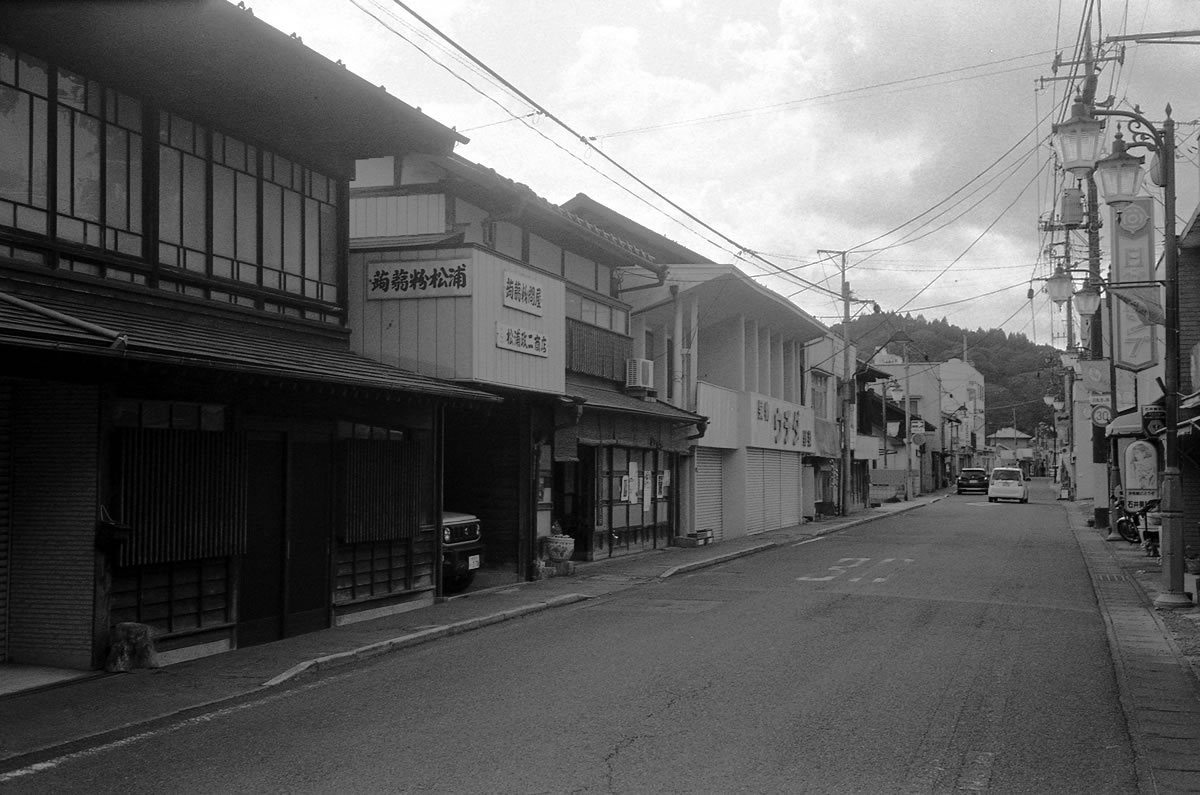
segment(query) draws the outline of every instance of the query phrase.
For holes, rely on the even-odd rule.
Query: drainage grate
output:
[[[1127,577],[1123,574],[1099,574],[1094,578],[1098,581],[1105,582],[1123,582],[1127,581]]]

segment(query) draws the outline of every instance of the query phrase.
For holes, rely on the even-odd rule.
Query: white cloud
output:
[[[1061,15],[1042,0],[965,4],[959,0],[784,0],[733,4],[718,0],[607,0],[603,3],[538,3],[525,0],[411,0],[417,10],[510,80],[647,182],[741,244],[762,251],[816,258],[816,249],[859,246],[944,201],[1015,144],[1013,157],[1032,155],[1012,176],[946,203],[947,214],[913,235],[922,239],[874,255],[852,279],[858,293],[891,308],[981,295],[977,301],[947,308],[977,325],[1000,324],[1016,313],[1009,330],[1029,326],[1023,288],[986,297],[984,293],[1048,272],[1036,223],[1053,199],[1053,180],[1036,172],[1047,160],[1045,123],[1064,87],[1056,82],[1037,92],[1034,79],[1047,74],[1055,50],[1070,55],[1083,0],[1067,0]],[[504,119],[506,114],[348,5],[314,0],[256,0],[286,33],[296,30],[312,45],[447,124],[470,128]],[[588,168],[593,167],[628,187],[634,183],[544,118],[535,125],[545,138],[514,122],[476,129],[461,152],[559,202],[582,191],[714,258],[730,260],[694,222],[672,222]],[[1187,75],[1200,67],[1197,48],[1129,46],[1124,67],[1107,65],[1101,90],[1116,93],[1119,101],[1138,102],[1158,119],[1168,99],[1185,122],[1200,115]],[[1200,29],[1200,3],[1187,0],[1131,0],[1129,30]],[[1191,212],[1198,186],[1181,160],[1181,212]],[[962,260],[911,303],[911,297],[958,257]],[[527,110],[519,100],[504,99],[516,114]],[[1180,149],[1195,159],[1193,136]],[[1026,196],[1007,209],[1028,182]],[[898,242],[898,234],[868,247]],[[467,75],[459,62],[438,56]]]

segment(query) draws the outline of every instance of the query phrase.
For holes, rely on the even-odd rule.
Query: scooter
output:
[[[1158,508],[1160,501],[1156,499],[1148,501],[1141,509],[1132,511],[1128,509],[1124,500],[1118,500],[1116,504],[1121,514],[1116,523],[1117,532],[1128,542],[1132,544],[1141,544],[1149,557],[1159,557],[1159,531],[1155,529],[1150,529],[1145,516]]]

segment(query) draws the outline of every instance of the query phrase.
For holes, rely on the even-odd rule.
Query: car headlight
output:
[[[445,527],[443,530],[443,541],[448,544],[451,540],[452,534],[450,527]]]

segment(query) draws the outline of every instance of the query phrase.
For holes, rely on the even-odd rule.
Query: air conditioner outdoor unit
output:
[[[634,388],[653,389],[653,360],[633,358],[626,360],[626,375],[625,384],[626,388]]]

